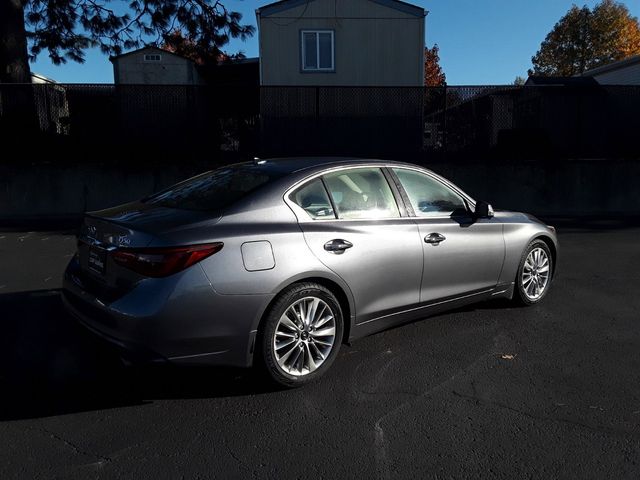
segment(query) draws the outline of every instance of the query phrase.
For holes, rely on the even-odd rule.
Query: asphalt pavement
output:
[[[315,384],[294,391],[274,390],[249,371],[211,368],[124,367],[116,355],[64,315],[59,295],[62,270],[76,248],[72,232],[0,232],[0,479],[98,478],[254,478],[518,478],[640,478],[640,227],[622,221],[595,225],[560,227],[560,273],[542,305],[519,309],[506,302],[482,304],[408,324],[344,346],[328,374]]]

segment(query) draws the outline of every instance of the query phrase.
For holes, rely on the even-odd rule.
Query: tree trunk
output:
[[[0,139],[4,149],[19,151],[24,151],[27,144],[38,144],[35,140],[39,134],[39,125],[28,59],[24,13],[24,5],[26,0],[0,0]]]
[[[23,4],[25,0],[0,0],[0,32],[2,32],[0,39],[0,83],[31,83],[30,70],[28,60],[28,56]]]

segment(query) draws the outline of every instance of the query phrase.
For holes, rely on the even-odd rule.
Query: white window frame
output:
[[[144,54],[144,61],[147,62],[159,62],[163,59],[162,58],[161,54]]]
[[[301,55],[301,72],[335,72],[335,31],[327,29],[307,29],[300,31]],[[331,68],[320,68],[320,51],[319,34],[321,33],[329,33],[331,36]],[[316,68],[305,67],[305,42],[304,40],[305,34],[315,34],[316,38]]]

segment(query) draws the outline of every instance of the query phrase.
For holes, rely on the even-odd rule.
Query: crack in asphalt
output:
[[[50,438],[55,440],[61,443],[70,448],[77,454],[96,458],[99,461],[88,464],[82,464],[85,465],[92,465],[96,464],[101,466],[105,463],[111,462],[112,458],[100,455],[94,452],[89,451],[84,449],[72,442],[67,440],[59,435],[45,428],[39,428],[34,430],[46,434]],[[32,431],[35,429],[31,429]]]
[[[388,452],[389,442],[385,438],[384,430],[382,427],[382,422],[392,415],[397,413],[418,399],[427,398],[431,398],[431,394],[436,391],[465,374],[481,361],[493,355],[491,352],[478,357],[471,363],[447,379],[423,392],[404,402],[380,417],[374,424],[374,445],[376,454],[377,478],[385,480],[391,478],[389,466]]]
[[[260,474],[254,466],[248,464],[237,455],[229,446],[230,445],[225,444],[224,447],[228,452],[230,456],[234,459],[239,466],[248,471],[251,472],[251,476],[254,478],[259,478]]]
[[[377,419],[374,425],[374,445],[375,453],[377,478],[385,480],[391,478],[389,466],[389,457],[388,453],[389,443],[385,436],[384,430],[382,427],[382,422],[392,415],[396,414],[401,410],[415,401],[422,398],[430,398],[431,394],[470,371],[482,361],[485,361],[495,356],[495,351],[498,350],[498,344],[508,336],[505,332],[499,332],[493,338],[493,347],[490,352],[483,354],[448,378],[423,392],[415,395],[411,398],[403,402]],[[381,373],[385,372],[392,360],[384,365],[381,369]],[[366,392],[358,392],[361,394]]]
[[[249,470],[251,470],[241,458],[237,456],[233,450],[227,445],[225,443],[225,447],[231,457],[241,466]]]
[[[387,453],[388,451],[388,441],[385,439],[384,432],[380,424],[383,417],[375,423],[374,428],[375,437],[374,446],[376,453],[375,457],[376,463],[376,477],[379,479],[387,479],[391,478]]]

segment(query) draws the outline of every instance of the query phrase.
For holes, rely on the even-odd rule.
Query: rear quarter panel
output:
[[[352,302],[348,286],[314,256],[307,246],[302,232],[293,213],[280,197],[279,202],[269,202],[267,198],[260,207],[245,211],[239,207],[237,212],[229,212],[211,229],[200,229],[196,243],[223,242],[224,246],[221,251],[199,263],[217,294],[230,296],[251,295],[269,295],[273,297],[291,284],[304,279],[315,278],[324,278],[337,284],[343,289],[352,307]],[[251,271],[247,266],[247,261],[243,258],[242,245],[253,242],[268,242],[273,253],[274,264],[272,268]],[[181,231],[166,236],[163,240],[168,243],[189,243],[185,235],[190,236],[194,233]],[[264,311],[256,312],[256,318],[253,323],[255,329]]]

